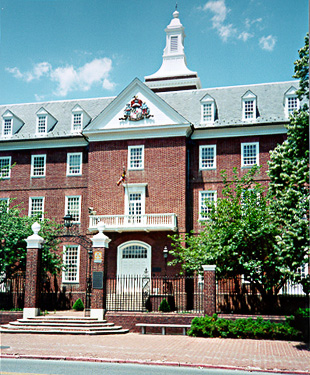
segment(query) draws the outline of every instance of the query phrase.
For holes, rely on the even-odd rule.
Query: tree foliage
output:
[[[8,278],[16,272],[21,270],[25,270],[26,266],[26,258],[27,252],[25,239],[29,236],[33,234],[31,227],[34,222],[40,220],[39,216],[33,217],[23,216],[22,211],[18,206],[8,207],[6,202],[0,202],[0,237],[1,241],[0,246],[0,275],[4,275]],[[61,231],[60,226],[50,219],[44,219],[40,222],[41,228],[39,235],[43,237],[45,241],[42,250],[42,274],[48,273],[55,274],[59,271],[62,265],[61,259],[57,254],[57,246],[59,242],[57,237]]]

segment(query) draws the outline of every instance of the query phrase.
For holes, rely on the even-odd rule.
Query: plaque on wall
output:
[[[93,289],[103,289],[103,272],[93,272]]]
[[[95,251],[94,254],[94,263],[102,263],[102,252],[100,251]]]

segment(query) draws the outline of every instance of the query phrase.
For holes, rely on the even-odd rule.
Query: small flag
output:
[[[126,173],[125,169],[124,169],[122,174],[120,178],[117,183],[117,187],[118,186],[122,183],[126,181]]]

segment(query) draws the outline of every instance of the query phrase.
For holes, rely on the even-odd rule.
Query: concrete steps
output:
[[[43,317],[39,317],[24,319],[18,319],[18,320],[5,325],[0,326],[0,334],[6,333],[15,334],[19,333],[28,334],[63,334],[86,335],[95,335],[118,334],[128,333],[129,329],[124,329],[120,326],[115,326],[114,323],[109,323],[105,320],[99,320],[97,319],[80,317],[76,318],[70,316],[66,317]]]

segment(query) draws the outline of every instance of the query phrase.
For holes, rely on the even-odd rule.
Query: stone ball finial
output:
[[[173,17],[176,18],[180,17],[179,16],[179,13],[176,9],[173,13]]]
[[[37,222],[36,222],[31,226],[33,227],[31,227],[34,234],[37,235],[41,228],[41,225]]]
[[[105,230],[105,226],[104,222],[100,221],[97,226],[99,233],[103,233],[104,228]]]

